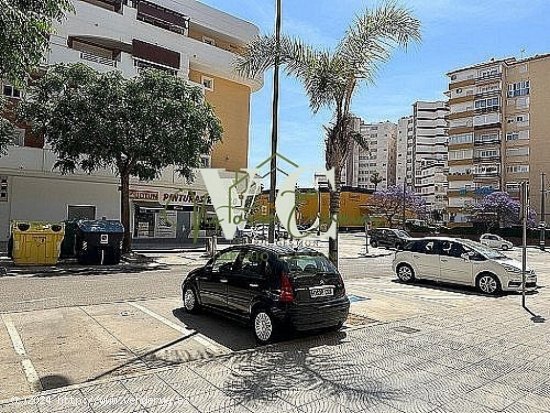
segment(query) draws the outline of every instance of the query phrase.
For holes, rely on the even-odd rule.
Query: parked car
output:
[[[191,314],[201,309],[213,310],[251,323],[256,340],[263,344],[274,340],[279,332],[288,327],[301,331],[329,328],[339,329],[348,317],[350,303],[345,291],[343,280],[337,269],[323,254],[311,249],[294,249],[287,246],[267,245],[239,245],[222,250],[203,267],[189,272],[182,285],[183,308]]]
[[[497,235],[488,233],[484,234],[480,237],[480,242],[484,245],[496,249],[508,250],[513,248],[513,243],[504,239]]]
[[[411,282],[417,279],[425,279],[448,283],[462,284],[476,287],[486,294],[496,294],[501,291],[520,291],[522,287],[522,265],[519,261],[509,258],[503,254],[478,242],[468,240],[451,238],[424,238],[413,240],[406,245],[403,250],[397,252],[393,261],[393,268],[401,282]],[[534,291],[537,287],[537,277],[534,271],[527,269],[526,291]]]
[[[375,248],[377,247],[394,248],[398,249],[403,248],[406,243],[412,238],[406,231],[398,229],[386,228],[377,228],[369,231],[370,245]]]

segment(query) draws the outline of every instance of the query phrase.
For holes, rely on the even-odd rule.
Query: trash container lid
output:
[[[90,233],[94,232],[109,233],[124,233],[124,228],[122,224],[119,220],[79,220],[77,223],[78,227],[82,232],[86,232]]]

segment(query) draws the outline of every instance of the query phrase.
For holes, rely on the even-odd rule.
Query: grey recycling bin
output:
[[[124,227],[120,221],[103,219],[104,220],[80,220],[77,222],[76,237],[76,256],[80,264],[101,264],[110,265],[117,264],[121,261],[122,242],[124,231]]]

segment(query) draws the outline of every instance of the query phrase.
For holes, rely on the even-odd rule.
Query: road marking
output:
[[[166,318],[135,302],[128,302],[128,304],[168,326],[180,332],[185,335],[189,335],[194,333],[197,331],[186,328],[185,324],[183,326],[173,322]],[[213,351],[220,351],[226,353],[231,352],[230,349],[199,333],[197,333],[193,338],[198,342],[207,348]]]
[[[30,388],[32,392],[39,392],[43,390],[39,377],[31,361],[28,357],[21,338],[10,316],[4,313],[1,317],[10,337],[15,352],[22,358],[21,362],[23,370]]]

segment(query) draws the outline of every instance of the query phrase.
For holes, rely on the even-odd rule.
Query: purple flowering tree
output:
[[[383,216],[387,221],[389,226],[393,227],[394,221],[402,218],[403,210],[403,205],[405,204],[406,217],[422,218],[426,216],[427,210],[424,199],[407,189],[404,191],[402,186],[392,186],[377,191],[372,195],[371,208],[373,213]]]
[[[484,197],[472,207],[472,214],[475,220],[486,224],[488,230],[495,229],[501,227],[505,228],[520,224],[520,202],[512,198],[507,192],[498,191],[490,194]],[[528,226],[535,226],[536,213],[531,209],[529,211]]]

